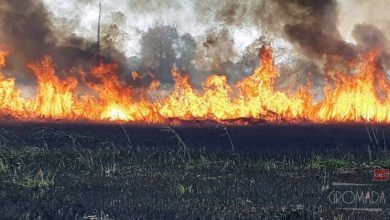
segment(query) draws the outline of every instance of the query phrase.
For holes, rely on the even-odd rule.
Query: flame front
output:
[[[80,73],[83,83],[91,91],[91,95],[78,95],[77,90],[80,82],[74,77],[68,77],[61,80],[56,73],[56,69],[52,59],[47,56],[39,63],[27,66],[34,72],[38,85],[36,95],[31,98],[23,98],[21,91],[16,87],[15,79],[0,73],[0,113],[2,118],[14,118],[22,120],[51,120],[56,119],[71,120],[111,121],[154,123],[167,123],[173,120],[209,120],[221,122],[230,122],[245,118],[251,120],[278,121],[282,120],[293,121],[307,120],[315,123],[332,122],[355,122],[368,121],[382,123],[390,122],[390,85],[383,70],[377,67],[377,52],[373,51],[367,54],[360,64],[356,64],[358,70],[355,74],[337,73],[329,74],[330,79],[324,88],[324,97],[319,101],[314,102],[314,98],[311,92],[311,82],[293,94],[277,90],[275,84],[279,74],[273,63],[272,49],[268,47],[263,47],[261,52],[260,61],[261,65],[249,76],[232,85],[228,83],[227,77],[223,75],[211,75],[203,83],[201,89],[197,89],[191,84],[189,75],[180,73],[177,69],[172,69],[172,77],[175,83],[172,91],[163,97],[157,98],[150,98],[149,94],[155,94],[161,91],[159,81],[153,81],[150,86],[135,94],[135,89],[121,81],[117,73],[117,66],[113,64],[102,64],[93,68],[90,74]],[[4,67],[8,53],[5,49],[0,54],[0,67]],[[132,79],[137,79],[141,76],[136,72],[131,72]],[[87,80],[92,76],[95,80]]]

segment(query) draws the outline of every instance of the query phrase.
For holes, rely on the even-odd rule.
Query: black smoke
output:
[[[40,1],[28,0],[5,0],[0,2],[0,41],[11,48],[12,54],[8,63],[7,68],[11,70],[16,74],[21,71],[24,71],[27,63],[37,61],[43,57],[46,54],[50,53],[56,43],[56,39],[55,35],[52,31],[52,25],[49,19],[49,17],[43,5]],[[25,80],[24,75],[16,75]]]
[[[59,74],[64,77],[73,73],[69,70],[75,66],[87,70],[96,65],[99,60],[106,62],[119,61],[120,69],[125,69],[123,62],[125,58],[124,55],[113,49],[103,50],[100,57],[97,53],[97,48],[96,39],[92,40],[70,35],[65,35],[63,31],[72,31],[70,30],[60,30],[55,27],[52,22],[51,15],[46,9],[44,5],[41,1],[31,0],[5,0],[0,2],[0,41],[10,49],[10,54],[5,71],[11,72],[18,82],[30,84],[34,83],[33,76],[27,64],[39,62],[45,55],[49,55],[53,58]]]
[[[282,0],[269,1],[265,0],[227,0],[191,1],[194,13],[193,19],[201,26],[207,27],[206,33],[198,33],[194,36],[180,31],[178,24],[156,23],[145,30],[138,30],[140,34],[140,51],[138,55],[129,58],[124,55],[123,49],[128,38],[132,37],[123,33],[123,27],[126,27],[130,15],[142,16],[152,15],[158,20],[160,15],[166,13],[173,16],[189,7],[179,1],[151,1],[147,3],[134,0],[128,1],[125,8],[105,14],[109,19],[102,17],[101,34],[101,49],[98,55],[96,38],[83,38],[72,33],[77,21],[64,22],[59,29],[53,15],[40,0],[2,0],[0,4],[0,41],[11,47],[11,56],[6,70],[13,73],[19,82],[32,82],[32,75],[26,67],[27,63],[38,62],[45,54],[52,55],[61,76],[69,73],[68,68],[79,67],[87,70],[96,65],[97,61],[118,63],[121,78],[128,83],[134,83],[131,77],[131,71],[138,71],[145,82],[136,84],[144,86],[155,77],[163,83],[172,83],[170,72],[173,67],[190,74],[195,84],[199,85],[211,73],[226,74],[230,82],[234,82],[251,73],[259,63],[257,48],[261,42],[259,33],[258,39],[252,42],[246,42],[248,46],[239,53],[235,48],[237,44],[230,30],[247,26],[257,26],[272,44],[279,39],[284,39],[293,45],[293,51],[286,51],[290,56],[288,65],[283,63],[279,65],[281,85],[289,85],[285,82],[304,84],[308,77],[312,77],[315,85],[320,86],[328,71],[333,70],[349,71],[347,63],[354,60],[373,48],[380,50],[380,60],[383,65],[389,66],[390,52],[386,35],[380,28],[372,24],[361,24],[354,27],[352,35],[357,42],[353,44],[345,41],[338,29],[338,22],[340,6],[337,0],[292,0],[288,1]],[[90,0],[77,1],[78,7],[98,5],[96,1]],[[274,54],[278,60],[277,48]]]

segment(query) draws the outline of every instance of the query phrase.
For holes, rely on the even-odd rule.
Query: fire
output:
[[[324,96],[320,101],[315,101],[311,93],[312,85],[310,81],[294,94],[276,89],[275,83],[279,76],[277,69],[273,63],[272,48],[266,45],[260,49],[260,65],[251,76],[244,78],[233,85],[229,84],[226,75],[211,75],[203,83],[201,89],[196,89],[191,83],[189,75],[185,74],[174,68],[171,73],[174,81],[174,88],[165,96],[151,99],[150,94],[156,94],[161,93],[159,81],[153,79],[149,87],[141,89],[133,88],[122,81],[117,73],[117,66],[113,64],[101,64],[93,68],[89,74],[80,71],[80,77],[61,77],[57,74],[55,65],[49,56],[44,57],[41,62],[28,65],[34,74],[38,85],[35,96],[31,98],[25,98],[17,87],[15,79],[0,73],[0,113],[2,117],[8,117],[23,120],[51,120],[55,119],[70,120],[113,121],[155,123],[167,123],[173,119],[178,120],[209,120],[221,122],[234,121],[244,118],[254,120],[279,121],[283,120],[290,121],[308,120],[315,123],[332,122],[359,122],[363,121],[380,122],[390,122],[390,84],[384,72],[377,64],[377,51],[370,51],[356,66],[357,72],[352,74],[339,73],[329,73],[329,79],[324,89]],[[6,49],[0,49],[0,68],[4,67],[9,53]],[[89,95],[78,95],[78,88],[80,84],[85,85],[92,91]],[[134,80],[140,79],[140,74],[132,71],[131,76]]]
[[[32,64],[28,67],[33,70],[37,79],[38,83],[38,92],[33,100],[26,100],[27,104],[24,106],[27,110],[32,112],[43,118],[71,118],[74,112],[75,100],[75,91],[77,84],[76,79],[72,78],[68,78],[64,80],[60,81],[55,72],[55,68],[50,57],[45,57],[40,64]]]
[[[107,117],[110,120],[116,121],[117,120],[125,121],[126,120],[131,120],[131,118],[128,118],[124,111],[123,111],[119,108],[115,107],[117,106],[113,106],[109,108],[109,111]],[[105,113],[102,114],[105,115]]]
[[[362,120],[378,122],[390,122],[390,113],[389,109],[390,105],[390,100],[388,95],[390,91],[389,83],[385,76],[384,72],[376,67],[377,58],[377,52],[373,51],[366,55],[364,64],[362,63],[359,71],[356,75],[348,76],[338,72],[336,80],[337,83],[333,89],[328,85],[325,89],[325,100],[319,107],[316,120],[327,121],[331,120],[336,121],[357,121]]]

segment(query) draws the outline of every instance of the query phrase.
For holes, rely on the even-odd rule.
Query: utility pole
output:
[[[99,2],[99,12],[98,21],[97,36],[97,55],[96,60],[97,64],[99,64],[100,60],[99,61],[100,57],[100,31],[101,15],[101,2]]]

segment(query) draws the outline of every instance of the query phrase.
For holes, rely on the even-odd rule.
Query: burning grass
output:
[[[22,97],[14,78],[0,74],[0,114],[6,117],[24,120],[43,120],[47,121],[58,120],[83,121],[83,120],[99,122],[109,121],[168,124],[173,121],[214,121],[222,123],[241,123],[247,121],[286,121],[290,122],[299,121],[308,121],[316,123],[331,122],[365,122],[386,123],[390,121],[389,104],[390,85],[383,70],[378,63],[378,50],[369,52],[355,63],[349,65],[356,66],[356,72],[350,73],[329,73],[328,81],[323,91],[324,97],[317,101],[311,92],[311,79],[303,86],[294,93],[290,93],[276,89],[276,84],[279,74],[273,62],[272,48],[268,45],[263,45],[260,51],[260,64],[253,74],[244,78],[233,85],[229,84],[226,76],[215,74],[208,77],[201,88],[196,88],[191,83],[189,75],[181,73],[176,69],[171,70],[174,83],[172,90],[168,92],[161,88],[159,82],[155,80],[146,88],[133,88],[119,78],[117,65],[103,63],[92,68],[90,72],[78,71],[77,76],[70,76],[62,78],[57,75],[55,65],[50,57],[46,56],[41,62],[29,65],[37,80],[37,93],[31,98]],[[79,95],[79,86],[87,87],[90,92],[88,95]],[[8,52],[0,52],[0,65],[4,65]],[[165,97],[155,98],[150,96],[162,93],[166,93]]]

